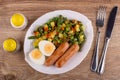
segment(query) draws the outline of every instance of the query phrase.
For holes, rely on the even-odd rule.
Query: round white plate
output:
[[[88,52],[90,49],[93,39],[93,30],[91,21],[85,16],[84,15],[74,11],[68,10],[57,10],[55,11],[54,11],[47,13],[44,15],[40,17],[34,22],[33,23],[28,30],[25,37],[24,43],[24,47],[25,61],[34,69],[40,72],[47,74],[59,74],[64,73],[71,70],[80,64],[84,58],[85,58],[88,53]],[[45,23],[50,19],[56,16],[58,16],[59,15],[63,15],[63,16],[68,18],[69,19],[75,19],[81,21],[85,27],[85,30],[86,40],[83,47],[82,47],[81,51],[77,53],[69,59],[69,60],[62,68],[58,68],[54,66],[46,67],[48,66],[41,65],[37,65],[33,63],[29,60],[28,54],[33,48],[32,44],[33,40],[29,40],[28,37],[32,35],[33,31],[39,26],[44,24]]]

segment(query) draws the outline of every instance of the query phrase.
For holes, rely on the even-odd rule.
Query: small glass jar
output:
[[[23,14],[19,13],[14,13],[16,14],[13,14],[10,20],[12,27],[18,30],[22,30],[27,26],[28,20],[27,19]]]
[[[11,38],[9,38],[3,41],[3,47],[4,51],[12,53],[10,52],[16,52],[20,50],[20,42],[18,40]]]

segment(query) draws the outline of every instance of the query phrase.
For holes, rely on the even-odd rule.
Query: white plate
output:
[[[40,17],[31,25],[26,34],[24,43],[24,47],[25,61],[34,69],[40,72],[47,74],[59,74],[64,73],[71,70],[80,64],[84,58],[85,58],[88,53],[88,52],[90,49],[93,39],[93,30],[91,21],[85,16],[77,12],[69,10],[59,10],[55,11],[47,13],[44,15]],[[29,59],[28,54],[33,48],[32,43],[33,41],[28,39],[28,37],[32,35],[33,31],[39,26],[44,24],[45,23],[50,19],[56,16],[58,16],[59,15],[63,15],[63,16],[68,18],[69,19],[75,19],[81,21],[85,27],[85,32],[86,38],[87,38],[85,43],[84,46],[83,46],[81,51],[77,53],[71,58],[70,59],[62,68],[58,68],[54,66],[47,67],[43,65],[37,65],[33,63],[31,63]]]

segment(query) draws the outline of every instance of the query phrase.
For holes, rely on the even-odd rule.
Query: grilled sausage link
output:
[[[45,62],[45,65],[48,66],[50,66],[54,64],[57,60],[57,59],[61,57],[69,47],[69,43],[67,42],[63,42],[55,51],[50,57],[49,56]]]
[[[79,45],[77,44],[73,44],[65,53],[63,56],[56,61],[55,66],[59,68],[63,66],[77,51],[78,53],[79,47]]]

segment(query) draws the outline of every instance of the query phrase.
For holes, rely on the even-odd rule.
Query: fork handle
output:
[[[110,39],[108,38],[106,38],[105,41],[102,54],[99,65],[98,66],[97,72],[100,74],[103,74],[105,65],[106,54],[109,42]]]
[[[91,70],[95,72],[96,72],[98,65],[98,58],[99,48],[100,36],[100,31],[98,29],[97,36],[96,45],[94,51],[91,64]]]

